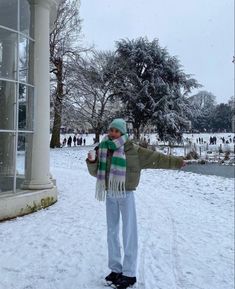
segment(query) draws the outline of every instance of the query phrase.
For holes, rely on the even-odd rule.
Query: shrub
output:
[[[186,155],[185,159],[188,160],[195,159],[199,159],[199,156],[197,152],[195,151],[191,151]]]
[[[230,152],[228,151],[225,152],[224,160],[229,160],[230,158]]]

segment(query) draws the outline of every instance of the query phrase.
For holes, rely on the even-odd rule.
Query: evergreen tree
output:
[[[122,70],[121,76],[116,83],[116,89],[119,93],[123,102],[126,103],[126,108],[129,119],[132,123],[136,137],[139,138],[140,127],[150,123],[156,125],[159,135],[161,139],[168,140],[180,136],[182,129],[186,127],[188,123],[187,117],[190,113],[189,103],[186,97],[192,88],[200,87],[197,81],[189,75],[184,73],[178,59],[175,57],[170,56],[166,48],[161,48],[157,39],[149,42],[145,37],[132,40],[121,40],[116,43],[117,49],[117,60]]]
[[[233,114],[231,106],[229,104],[221,103],[215,107],[215,109],[211,118],[211,126],[214,131],[223,131],[225,130],[229,132],[232,130],[232,118]]]

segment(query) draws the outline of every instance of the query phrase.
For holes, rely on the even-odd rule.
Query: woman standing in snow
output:
[[[158,169],[180,169],[184,164],[183,159],[179,157],[169,156],[140,147],[128,139],[125,119],[114,119],[109,127],[108,135],[105,136],[99,145],[95,160],[89,152],[86,162],[88,167],[89,173],[97,178],[96,189],[96,198],[101,201],[106,200],[107,233],[108,249],[108,266],[111,272],[105,279],[108,285],[113,285],[120,289],[125,289],[136,283],[137,255],[138,248],[137,225],[134,191],[139,183],[141,169]],[[119,237],[119,229],[120,211],[122,216],[123,230],[123,240],[124,256],[123,265],[121,262],[121,255]]]

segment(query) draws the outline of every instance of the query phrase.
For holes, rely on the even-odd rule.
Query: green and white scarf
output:
[[[117,197],[124,197],[126,194],[125,189],[126,167],[126,158],[124,150],[124,145],[129,137],[125,134],[117,139],[111,140],[106,135],[99,145],[98,160],[97,182],[96,185],[96,192],[95,196],[98,201],[104,201],[106,196],[107,192],[112,196]],[[111,161],[111,165],[108,179],[107,190],[106,189],[107,164],[107,154],[108,150],[113,151],[113,155]]]

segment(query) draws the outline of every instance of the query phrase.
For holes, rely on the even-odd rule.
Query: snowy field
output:
[[[189,140],[193,143],[197,143],[197,141],[196,141],[199,137],[204,139],[202,140],[209,144],[209,140],[210,136],[215,136],[217,139],[217,144],[222,144],[222,142],[221,138],[224,137],[225,139],[225,141],[233,138],[235,134],[233,133],[217,133],[213,134],[207,133],[198,133],[196,134],[183,134],[183,138],[184,140],[188,139]],[[79,136],[86,139],[86,145],[93,145],[93,138],[96,136],[93,134],[87,134],[89,135],[83,134],[79,134],[75,135],[78,137]],[[156,134],[152,133],[153,134],[140,135],[143,137],[150,138],[150,144],[155,144],[157,140]],[[60,139],[62,144],[64,138],[68,138],[70,135],[73,139],[74,134],[61,134],[61,135]],[[163,144],[160,142],[158,142],[158,144]],[[73,142],[72,145],[73,147]]]
[[[183,134],[184,146],[188,146],[190,140],[193,147],[199,153],[201,150],[201,156],[204,158],[208,150],[214,153],[219,151],[220,146],[223,151],[230,151],[230,152],[234,151],[234,147],[235,143],[232,142],[230,143],[230,138],[233,142],[234,133],[217,133],[213,134],[205,133],[198,134]],[[157,134],[151,134],[141,135],[142,138],[150,139],[150,145],[165,145],[166,148],[162,147],[163,153],[167,153],[168,149],[166,144],[157,140]],[[93,134],[83,134],[79,135],[78,133],[77,137],[81,137],[86,140],[86,145],[92,146],[94,145],[93,138],[96,136]],[[188,147],[185,152],[183,145],[179,148],[174,148],[171,153],[175,155],[180,155],[182,156],[189,152],[193,148]],[[210,145],[209,142],[210,136],[215,136],[217,139],[216,145]],[[73,137],[75,134],[62,134],[61,137],[61,144],[64,138],[68,138],[69,136]],[[199,138],[203,138],[203,144],[196,143]],[[222,142],[222,136],[225,140],[229,142],[228,144]],[[73,142],[71,146],[74,146]],[[102,138],[104,136],[101,136],[101,140]]]
[[[178,170],[143,170],[141,182],[136,193],[136,201],[138,220],[139,240],[138,281],[137,288],[142,289],[234,289],[233,255],[234,247],[233,241],[234,233],[234,205],[233,201],[234,179],[220,177],[201,175]],[[102,284],[102,280],[109,271],[107,267],[107,254],[105,205],[95,200],[94,195],[95,179],[88,174],[85,162],[86,155],[90,146],[56,149],[51,151],[51,172],[56,179],[59,192],[59,201],[54,205],[36,213],[5,222],[0,223],[0,289],[96,289],[105,288]]]
[[[218,157],[218,151],[220,144],[223,151],[228,151],[233,152],[235,143],[223,144],[222,143],[221,137],[223,137],[227,140],[234,137],[234,133],[218,133],[213,135],[207,134],[183,134],[184,141],[186,138],[191,141],[198,154],[200,155],[200,147],[201,149],[201,158],[205,159],[207,155],[207,151],[212,152],[208,156],[209,159],[214,159]],[[25,172],[25,162],[24,155],[25,155],[24,151],[18,151],[17,154],[16,168],[18,173],[23,175]],[[183,146],[171,149],[171,155],[181,156],[185,156],[191,149],[189,146],[186,150]],[[77,134],[77,136],[81,137],[86,139],[86,147],[90,146],[89,150],[96,146],[93,141],[93,138],[96,136],[93,134],[80,134],[82,135]],[[197,144],[196,139],[201,138],[202,137],[207,144],[211,135],[217,137],[217,145],[201,144]],[[162,145],[164,144],[160,142],[156,142],[157,138],[156,139],[156,134],[147,134],[146,136],[142,135],[142,137],[150,138],[150,144],[155,144]],[[167,155],[169,152],[167,145],[166,146],[158,147],[158,150]],[[73,137],[75,134],[61,134],[60,141],[61,139],[61,144],[66,136],[67,140],[69,136]],[[72,148],[74,147],[74,143],[72,141]],[[221,158],[223,159],[224,155],[222,153]],[[67,144],[64,148],[62,149],[67,149]],[[76,147],[84,147],[84,145]],[[235,155],[231,154],[231,157]]]

